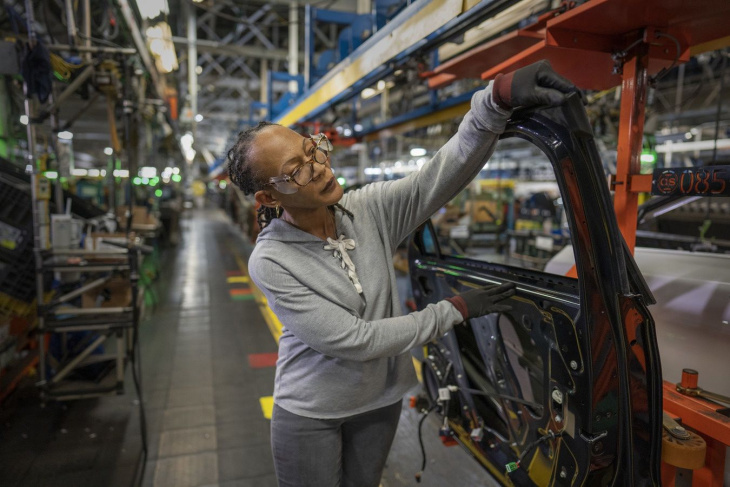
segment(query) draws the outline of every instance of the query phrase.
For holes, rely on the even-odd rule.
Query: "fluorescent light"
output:
[[[362,99],[367,99],[372,97],[376,95],[377,93],[374,89],[370,88],[366,88],[362,90],[361,95]]]
[[[425,148],[412,148],[410,151],[410,155],[413,157],[418,157],[425,156],[427,152]]]
[[[379,80],[377,83],[377,89],[380,91],[384,90],[386,86],[386,84],[384,80]]]
[[[180,140],[181,144],[184,149],[191,148],[194,141],[193,135],[189,132],[182,135]]]
[[[104,150],[104,154],[111,156],[112,155],[114,151],[113,148],[109,147],[106,147]]]
[[[87,171],[87,175],[90,177],[96,177],[100,176],[100,171],[97,169],[90,169]]]
[[[113,171],[113,175],[114,177],[127,178],[129,177],[129,171],[127,170],[123,170],[119,169],[121,170],[115,170]]]
[[[202,121],[204,118],[205,117],[201,114],[196,114],[194,118],[195,122],[202,122]]]
[[[202,66],[196,66],[195,71],[198,75],[202,74],[203,70]]]
[[[169,73],[178,69],[178,61],[172,39],[172,35],[170,27],[166,22],[161,22],[153,26],[148,27],[146,31],[147,42],[150,51],[155,57],[155,62],[158,69],[164,73]]]
[[[21,115],[20,118],[20,123],[24,125],[28,125],[29,121],[29,119],[27,115]]]
[[[343,135],[346,137],[350,137],[352,134],[352,130],[349,128],[345,128],[343,131]]]
[[[157,169],[154,167],[144,166],[146,167],[141,167],[139,170],[139,175],[143,178],[152,178],[156,177],[157,173]]]
[[[167,0],[136,0],[139,11],[142,17],[148,19],[153,19],[163,14],[169,14],[169,8]]]
[[[103,169],[100,171],[100,175],[103,177],[105,177],[107,172],[105,171],[107,170]]]
[[[364,173],[367,175],[378,175],[382,174],[382,169],[380,168],[372,167],[370,168],[366,168],[364,169]]]
[[[63,131],[58,133],[58,138],[64,140],[71,140],[73,139],[73,135],[71,132],[67,131]]]
[[[173,168],[172,169],[172,173],[176,175],[180,173],[180,171],[179,167],[175,167]]]
[[[72,176],[80,177],[87,176],[87,170],[85,169],[73,169],[70,171]]]
[[[58,173],[55,171],[46,171],[44,174],[47,179],[57,179],[58,177]]]
[[[358,132],[363,130],[363,126],[360,124],[355,124],[354,126],[354,130]]]

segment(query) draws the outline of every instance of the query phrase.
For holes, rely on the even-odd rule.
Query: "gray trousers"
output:
[[[287,411],[275,404],[272,415],[271,428],[272,448],[276,473],[280,487],[378,487],[389,451],[395,435],[402,407],[400,400],[393,405],[346,418],[336,419],[314,419],[300,416]]]

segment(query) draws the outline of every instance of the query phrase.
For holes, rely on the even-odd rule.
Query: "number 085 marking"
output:
[[[727,181],[722,177],[722,170],[714,169],[703,169],[697,170],[687,169],[682,172],[679,181],[679,193],[687,195],[687,194],[706,195],[711,194],[715,195],[724,193],[726,189],[726,185]]]

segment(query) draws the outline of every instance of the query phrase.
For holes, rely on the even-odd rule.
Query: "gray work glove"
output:
[[[507,74],[498,74],[495,79],[492,93],[494,101],[502,108],[508,110],[519,108],[530,108],[540,106],[557,106],[563,103],[568,94],[578,91],[572,82],[555,73],[547,60],[542,60]]]
[[[465,320],[482,316],[492,313],[510,311],[512,307],[506,304],[497,304],[509,298],[515,294],[515,284],[511,283],[506,283],[501,285],[495,285],[469,290],[461,294],[445,299],[453,304],[456,309],[460,312]]]

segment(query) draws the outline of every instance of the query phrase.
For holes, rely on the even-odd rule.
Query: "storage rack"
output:
[[[109,250],[41,250],[41,264],[38,275],[39,284],[38,331],[42,336],[39,343],[40,375],[39,387],[43,398],[72,399],[124,393],[124,377],[128,358],[133,351],[133,337],[137,334],[139,313],[138,306],[138,250],[134,248],[121,248]],[[99,289],[120,273],[127,273],[132,297],[130,306],[79,308],[64,305],[86,292]],[[48,273],[71,273],[85,274],[90,282],[74,290],[44,303],[44,275]],[[79,347],[83,349],[68,358],[63,357],[57,364],[46,350],[50,336],[56,334],[60,336],[64,354],[68,352],[67,342],[68,332],[90,332]],[[90,381],[68,380],[68,376],[76,369],[95,363],[108,363],[103,377]],[[93,354],[97,349],[112,337],[116,338],[116,353]],[[55,374],[49,377],[48,370],[49,364],[56,369]]]

